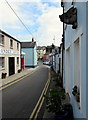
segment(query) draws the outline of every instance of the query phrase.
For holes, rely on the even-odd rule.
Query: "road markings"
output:
[[[29,120],[32,119],[36,119],[41,108],[45,98],[44,99],[44,95],[46,95],[50,82],[50,69],[48,67],[49,70],[48,79],[43,90],[39,99],[34,109],[29,118]]]
[[[36,119],[40,110],[42,106],[44,101],[44,96],[42,99],[39,107],[34,118],[35,119]],[[48,81],[46,88],[46,89],[44,93],[45,96],[47,91],[48,90],[49,84],[49,83]]]
[[[33,71],[30,73],[22,77],[21,78],[11,82],[12,83],[8,83],[0,88],[0,91],[16,83],[20,81],[34,73],[34,72],[37,70]]]

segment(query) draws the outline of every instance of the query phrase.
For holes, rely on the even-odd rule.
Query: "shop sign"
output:
[[[0,47],[0,54],[3,54],[10,55],[8,54],[13,55],[19,55],[20,53],[16,51],[7,49],[1,49]]]

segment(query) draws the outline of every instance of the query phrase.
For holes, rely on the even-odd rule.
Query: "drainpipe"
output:
[[[34,47],[33,49],[33,68],[34,66]]]
[[[63,84],[63,76],[64,64],[64,52],[65,44],[64,43],[65,41],[64,36],[65,38],[64,31],[64,21],[63,24],[63,29],[62,42],[62,86]],[[62,6],[63,8],[63,15],[64,13],[64,5]]]

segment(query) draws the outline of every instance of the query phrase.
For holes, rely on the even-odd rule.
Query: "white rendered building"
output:
[[[0,78],[6,77],[11,75],[17,73],[20,68],[21,70],[21,53],[20,55],[21,51],[21,43],[17,40],[3,31],[1,29],[0,31]]]
[[[65,24],[65,30],[64,28],[65,36],[65,53],[64,62],[65,60],[64,67],[64,86],[67,93],[69,93],[70,99],[70,101],[73,107],[74,118],[82,118],[80,119],[86,118],[84,119],[88,120],[88,23],[88,2],[74,2],[73,0],[69,2],[66,1],[68,0],[64,0],[64,2],[62,3],[64,7],[64,11],[66,14],[63,15],[67,15],[71,17],[75,14],[71,13],[71,15],[69,11],[69,13],[66,13],[71,7],[76,8],[77,16],[77,27],[73,27],[72,29],[72,25]],[[74,95],[74,91],[73,88],[76,88],[77,91]],[[78,101],[77,96],[78,94],[79,99]],[[63,22],[66,23],[67,21]],[[66,17],[65,21],[67,19]]]

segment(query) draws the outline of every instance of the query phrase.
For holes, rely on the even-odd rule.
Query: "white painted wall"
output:
[[[77,118],[87,118],[88,114],[88,106],[88,102],[86,98],[86,93],[88,90],[88,86],[86,86],[86,83],[88,79],[86,77],[86,64],[87,66],[86,57],[86,40],[87,42],[86,35],[86,17],[88,12],[86,10],[86,3],[82,2],[77,2],[79,3],[75,3],[75,7],[77,7],[77,17],[78,25],[77,29],[72,29],[72,27],[71,25],[67,25],[67,29],[65,31],[65,67],[64,65],[65,70],[64,85],[66,90],[70,95],[70,97],[71,103],[73,107],[74,117]],[[73,95],[72,94],[72,90],[75,85],[79,86],[80,92],[80,103],[78,104],[75,99]],[[72,7],[70,2],[68,3],[66,3],[66,7],[65,10],[67,10],[71,7]],[[79,37],[79,42],[77,46],[76,41]],[[69,53],[68,48],[70,48],[70,52]],[[80,110],[79,108],[80,105]]]
[[[58,73],[59,67],[59,54],[56,54],[56,73]]]
[[[86,92],[86,106],[88,106],[88,14],[86,17],[86,31],[87,29],[86,34],[86,72],[85,70],[86,74],[85,78],[86,80],[86,89],[87,87]],[[88,107],[86,107],[86,112],[87,120],[88,120]],[[86,13],[88,13],[88,1],[86,4]],[[82,67],[84,67],[83,65]]]
[[[70,46],[66,51],[66,88],[65,86],[67,94],[69,91],[69,95],[71,95],[70,90],[71,92],[71,63],[70,65],[71,61],[70,59],[71,57],[70,53],[71,55],[70,50]],[[68,83],[69,83],[69,84],[68,85]]]

